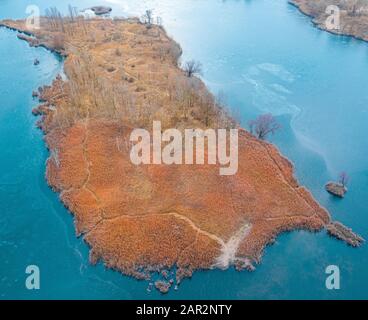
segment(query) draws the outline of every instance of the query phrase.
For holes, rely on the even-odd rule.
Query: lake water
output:
[[[272,140],[296,165],[297,177],[330,212],[335,219],[343,222],[368,239],[368,209],[364,201],[368,198],[368,141],[366,134],[368,119],[368,44],[345,37],[338,37],[314,28],[308,19],[284,0],[233,1],[209,0],[129,0],[93,1],[81,0],[76,3],[80,9],[97,4],[107,4],[113,7],[113,15],[142,15],[146,9],[154,9],[155,14],[161,16],[167,30],[184,48],[183,60],[194,58],[202,62],[204,69],[203,78],[214,93],[223,91],[230,107],[238,113],[244,123],[261,113],[273,112],[284,127]],[[321,233],[295,232],[281,235],[273,246],[267,248],[262,262],[254,273],[238,273],[233,270],[197,272],[191,280],[184,281],[178,291],[173,291],[163,297],[157,292],[146,293],[147,282],[137,281],[102,267],[88,265],[88,249],[81,239],[75,237],[72,217],[58,200],[58,196],[49,189],[44,179],[45,163],[48,156],[41,132],[35,128],[35,120],[30,111],[37,103],[31,99],[32,91],[39,86],[50,82],[62,69],[62,63],[57,57],[43,49],[30,48],[25,42],[17,40],[16,33],[0,28],[0,299],[20,298],[121,299],[189,298],[252,299],[271,299],[302,298],[319,299],[368,298],[368,245],[354,249]],[[345,169],[351,177],[350,190],[345,200],[334,199],[323,190],[324,184]],[[28,1],[0,0],[0,18],[24,18]],[[31,264],[37,264],[41,270],[41,291],[29,291],[25,289],[25,267]],[[339,265],[341,273],[341,290],[330,291],[325,288],[325,268],[329,265]],[[59,1],[32,0],[41,10],[54,5],[64,12],[71,1]],[[41,61],[41,65],[33,66],[35,57]]]

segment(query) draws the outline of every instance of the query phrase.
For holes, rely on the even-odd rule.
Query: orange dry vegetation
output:
[[[210,165],[150,166],[134,166],[130,160],[129,136],[133,127],[139,125],[147,128],[152,125],[152,119],[162,121],[164,125],[181,128],[229,127],[235,124],[198,78],[188,79],[176,64],[181,51],[160,26],[149,28],[135,20],[95,20],[83,21],[83,28],[64,32],[67,82],[57,79],[52,86],[44,89],[41,96],[46,101],[39,110],[43,115],[42,125],[51,154],[47,164],[47,178],[50,185],[61,194],[61,199],[74,215],[77,234],[83,236],[91,247],[91,262],[103,261],[109,267],[139,278],[148,276],[147,271],[178,267],[177,280],[190,275],[195,269],[225,268],[232,264],[250,268],[250,262],[258,262],[265,246],[281,232],[296,229],[319,230],[330,222],[330,216],[293,177],[293,166],[270,144],[258,140],[242,129],[239,138],[239,170],[235,176],[219,176],[219,167]],[[35,32],[38,42],[52,48],[52,38],[61,31],[51,31],[46,28]],[[6,21],[8,25],[24,31],[23,21]]]
[[[193,270],[213,266],[228,242],[244,225],[249,225],[249,233],[241,240],[234,260],[230,264],[243,259],[258,261],[264,247],[280,232],[302,228],[317,231],[330,221],[328,213],[317,204],[307,190],[298,185],[293,177],[291,164],[280,156],[279,152],[270,144],[257,140],[245,131],[241,132],[239,144],[239,170],[236,176],[220,176],[218,167],[209,165],[151,166],[135,166],[130,162],[128,145],[123,142],[128,141],[131,130],[111,121],[91,120],[87,123],[75,125],[61,135],[56,130],[48,134],[48,144],[59,151],[59,167],[53,158],[49,160],[47,176],[51,185],[62,193],[61,199],[75,215],[77,232],[85,235],[85,239],[92,246],[91,257],[94,262],[101,258],[109,266],[133,275],[142,266],[157,268],[171,267],[176,264],[181,268]]]

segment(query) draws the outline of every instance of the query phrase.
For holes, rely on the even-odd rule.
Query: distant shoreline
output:
[[[324,12],[320,12],[320,14],[312,14],[311,10],[313,10],[309,6],[310,3],[315,2],[312,0],[289,0],[288,3],[299,10],[303,14],[311,19],[312,23],[316,28],[334,35],[340,36],[344,36],[358,40],[368,42],[368,34],[363,33],[365,31],[358,28],[356,31],[350,31],[344,30],[344,27],[342,28],[343,30],[329,30],[325,24],[325,20],[327,16]],[[367,27],[368,29],[368,24]]]

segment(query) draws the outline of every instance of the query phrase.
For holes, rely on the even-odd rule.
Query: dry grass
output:
[[[100,19],[86,20],[74,17],[73,19],[67,18],[60,19],[41,18],[42,28],[34,32],[39,43],[66,55],[65,68],[68,80],[63,89],[69,98],[59,102],[57,114],[55,113],[52,126],[68,127],[87,117],[117,120],[128,126],[150,128],[153,120],[161,120],[163,128],[174,127],[178,128],[189,127],[220,127],[227,128],[236,126],[236,122],[230,117],[226,109],[207,90],[201,80],[195,77],[187,77],[183,71],[177,67],[181,54],[181,47],[167,36],[163,28],[153,24],[149,28],[135,19],[120,19],[108,20]],[[9,25],[21,30],[25,29],[23,21],[8,22]]]

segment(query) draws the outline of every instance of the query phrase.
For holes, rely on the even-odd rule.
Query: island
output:
[[[97,15],[104,15],[109,14],[112,10],[112,8],[104,6],[93,6],[95,7],[91,7],[90,10],[91,10]]]
[[[345,194],[347,193],[347,189],[343,184],[334,182],[328,182],[325,187],[328,192],[333,195],[340,198],[344,198]]]
[[[345,1],[337,0],[289,0],[289,3],[297,7],[300,11],[309,16],[313,19],[313,23],[319,28],[334,34],[350,36],[361,40],[368,41],[368,6],[366,1],[362,0],[343,0]],[[333,13],[331,11],[327,12],[329,5],[332,11],[334,8],[330,6],[336,6],[339,10],[339,28],[327,28],[326,23],[327,18]]]
[[[43,130],[50,155],[47,162],[46,177],[51,188],[60,194],[61,201],[74,216],[77,236],[81,236],[90,247],[90,263],[95,264],[101,261],[107,267],[139,279],[150,279],[153,274],[161,274],[161,280],[155,280],[155,287],[165,293],[198,270],[225,269],[233,266],[238,270],[254,270],[256,264],[260,263],[265,247],[273,242],[280,233],[296,230],[319,231],[325,229],[333,236],[353,246],[360,246],[364,240],[342,224],[333,221],[332,217],[295,178],[293,165],[271,143],[258,139],[236,124],[221,101],[212,95],[198,76],[190,76],[178,66],[182,50],[178,44],[168,36],[163,27],[139,19],[63,17],[56,15],[42,18],[40,30],[28,30],[24,20],[2,20],[0,25],[19,32],[19,38],[34,46],[46,47],[64,57],[65,77],[59,76],[51,84],[39,88],[37,96],[42,104],[32,112],[41,117],[37,125]],[[164,128],[176,128],[180,130],[187,128],[239,128],[239,167],[236,175],[220,176],[218,165],[135,165],[131,163],[129,135],[134,127],[152,130],[153,120],[160,120]]]

